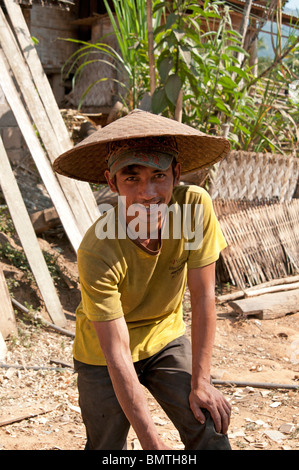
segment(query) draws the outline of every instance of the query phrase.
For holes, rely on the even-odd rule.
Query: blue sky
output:
[[[261,56],[266,56],[273,57],[274,55],[270,35],[264,32],[260,33],[259,38],[262,38],[265,46],[266,46],[265,49],[261,49],[258,51],[258,55]],[[289,0],[286,5],[284,9],[285,10],[293,10],[297,15],[295,16],[298,16],[299,10],[299,0]],[[289,28],[287,26],[283,26],[283,31],[286,36],[288,36],[289,32]],[[270,29],[270,23],[267,23],[263,29],[265,30],[263,31],[269,31]]]
[[[289,0],[286,5],[286,8],[295,10],[299,10],[299,0]]]

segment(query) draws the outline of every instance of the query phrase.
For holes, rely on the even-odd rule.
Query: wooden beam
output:
[[[7,352],[7,347],[2,334],[0,330],[0,363],[4,360],[5,360]]]
[[[59,142],[63,146],[65,151],[72,147],[72,143],[61,115],[56,101],[53,97],[53,93],[48,79],[41,64],[38,54],[20,6],[19,4],[11,0],[4,0],[5,7],[9,16],[15,34],[21,50],[32,75],[36,88],[43,103],[51,124]]]
[[[10,165],[10,163],[3,144],[2,139],[0,139],[0,184],[12,219],[32,271],[48,312],[54,323],[62,327],[67,323],[52,279],[38,242],[19,188]]]
[[[0,84],[10,107],[15,116],[16,120],[23,135],[29,150],[47,190],[51,198],[70,241],[75,251],[77,250],[82,239],[82,234],[78,227],[73,213],[70,208],[65,196],[53,172],[49,161],[47,158],[30,120],[23,104],[18,94],[7,68],[5,58],[3,52],[0,48]]]
[[[256,316],[262,319],[270,319],[279,318],[291,313],[295,313],[299,311],[299,289],[295,289],[289,291],[266,294],[256,297],[250,297],[243,299],[230,302],[229,305],[238,313],[245,316]]]
[[[33,78],[21,52],[14,36],[9,26],[2,9],[0,9],[0,43],[10,67],[18,84],[26,105],[38,131],[41,139],[44,145],[50,160],[52,163],[65,149],[58,140],[48,116],[46,112],[42,101],[34,83]],[[83,236],[86,231],[96,219],[99,215],[98,213],[91,217],[89,211],[89,205],[85,204],[82,198],[80,188],[79,190],[80,182],[57,174],[57,177],[74,213],[77,224]],[[95,208],[96,205],[93,197],[93,204],[90,206]],[[91,193],[90,187],[88,187]]]
[[[36,88],[42,101],[50,122],[57,137],[61,149],[61,153],[68,150],[73,146],[67,129],[61,114],[48,79],[45,73],[29,30],[20,6],[17,2],[10,0],[5,0],[4,3],[9,16],[21,50],[29,68]],[[96,220],[99,216],[98,210],[94,198],[92,191],[88,183],[79,181],[75,181],[74,183],[78,192],[81,196],[86,209],[87,214],[89,214],[92,221]]]
[[[1,301],[0,310],[0,332],[5,340],[9,335],[17,335],[17,330],[15,317],[14,312],[9,293],[4,274],[2,269],[0,266],[0,297]]]

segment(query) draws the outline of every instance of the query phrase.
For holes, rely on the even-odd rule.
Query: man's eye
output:
[[[163,173],[159,173],[154,176],[157,178],[161,178],[165,177],[165,174]]]
[[[138,179],[134,176],[133,176],[126,178],[126,181],[135,181]]]

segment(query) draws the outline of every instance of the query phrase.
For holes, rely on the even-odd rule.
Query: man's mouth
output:
[[[143,207],[147,210],[155,210],[157,209],[160,204],[161,206],[162,201],[160,198],[159,200],[155,200],[150,202],[137,202],[136,205]]]

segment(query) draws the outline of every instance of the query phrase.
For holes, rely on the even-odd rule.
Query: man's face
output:
[[[151,204],[169,204],[174,186],[179,183],[180,175],[180,165],[178,162],[175,167],[171,165],[168,169],[164,171],[140,165],[130,165],[120,170],[111,181],[109,171],[106,171],[105,175],[110,188],[114,192],[118,192],[120,196],[126,196],[126,208],[134,204],[140,204],[144,206],[149,213]]]

